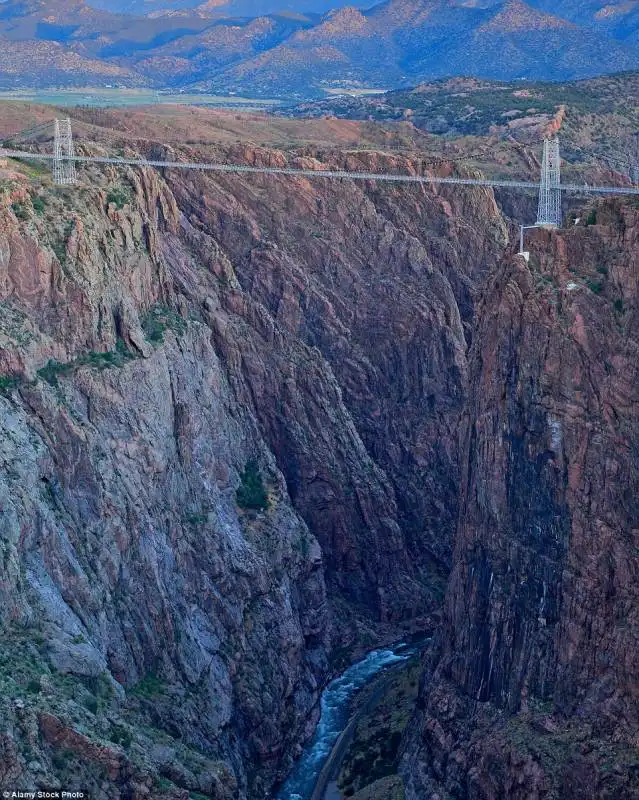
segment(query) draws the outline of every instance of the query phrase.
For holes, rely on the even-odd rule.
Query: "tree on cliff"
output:
[[[257,510],[267,510],[270,504],[265,486],[256,459],[250,459],[247,463],[244,470],[241,475],[241,483],[236,492],[236,501],[239,507],[246,509]]]

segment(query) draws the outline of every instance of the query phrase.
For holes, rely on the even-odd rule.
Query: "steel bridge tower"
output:
[[[560,227],[562,222],[561,199],[561,185],[559,140],[556,136],[552,138],[544,138],[540,189],[537,220],[536,226],[545,226]]]
[[[54,149],[53,172],[53,182],[57,185],[75,185],[77,178],[75,165],[73,158],[75,154],[71,126],[71,120],[68,118],[64,119],[55,119],[54,126]]]

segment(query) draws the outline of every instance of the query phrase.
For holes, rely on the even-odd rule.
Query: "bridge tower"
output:
[[[557,136],[544,138],[540,189],[537,220],[536,225],[557,227],[561,226],[562,219],[561,204],[561,186],[559,140]]]
[[[73,158],[75,154],[71,126],[71,120],[67,118],[65,119],[55,119],[54,126],[54,149],[53,172],[53,182],[57,185],[72,185],[76,183],[77,178],[75,165]]]

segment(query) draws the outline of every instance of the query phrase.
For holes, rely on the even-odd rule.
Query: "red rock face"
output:
[[[45,194],[44,212],[35,214],[27,191],[2,200],[0,242],[0,342],[2,434],[0,438],[0,535],[4,556],[0,587],[3,658],[13,652],[16,669],[2,672],[1,715],[9,732],[2,740],[0,778],[18,782],[75,780],[104,798],[103,782],[132,796],[187,798],[191,790],[230,800],[240,793],[264,794],[310,730],[321,684],[327,672],[328,622],[321,552],[313,536],[291,505],[284,480],[251,412],[238,406],[205,323],[188,317],[206,300],[215,309],[218,277],[198,265],[207,282],[191,312],[174,282],[163,252],[176,243],[176,272],[189,247],[177,237],[179,213],[172,194],[154,172],[131,177],[131,203],[118,210],[103,191]],[[234,501],[239,476],[249,458],[258,457],[271,502],[268,514],[245,513]],[[228,327],[227,346],[231,360],[239,351]],[[149,756],[146,765],[134,755],[138,744]],[[167,794],[160,779],[178,787]]]
[[[629,767],[636,752],[639,717],[639,591],[637,587],[639,527],[639,429],[637,425],[639,350],[639,215],[635,209],[613,202],[596,209],[596,224],[534,234],[530,264],[508,257],[485,289],[478,311],[470,358],[468,407],[464,417],[460,515],[443,633],[423,691],[423,706],[410,739],[404,767],[411,799],[442,791],[473,798],[575,796],[582,790],[590,797],[635,797],[639,791],[638,776]]]

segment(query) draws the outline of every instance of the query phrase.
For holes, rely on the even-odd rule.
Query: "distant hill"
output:
[[[607,2],[600,0],[535,0],[534,5],[543,10],[549,11],[573,22],[593,28],[627,42],[639,43],[639,0],[615,0]]]
[[[639,0],[619,2],[545,0],[387,0],[367,10],[348,5],[323,14],[318,12],[342,0],[309,0],[295,3],[295,12],[271,10],[293,5],[269,0],[211,0],[194,6],[186,0],[8,0],[0,5],[0,86],[39,85],[138,85],[296,99],[316,98],[334,92],[374,87],[384,89],[407,87],[432,79],[466,75],[498,80],[569,80],[639,68]],[[147,15],[126,14],[144,7]]]
[[[604,153],[620,158],[632,150],[634,161],[639,161],[639,72],[629,72],[572,82],[549,82],[490,81],[473,78],[456,78],[425,83],[406,90],[396,90],[373,97],[339,97],[304,103],[287,111],[289,115],[308,118],[332,117],[351,120],[368,120],[406,124],[388,127],[399,136],[411,137],[416,129],[427,133],[444,134],[450,138],[492,136],[496,140],[524,143],[539,143],[542,133],[555,123],[560,123],[563,152],[578,155],[581,151]]]
[[[144,15],[155,11],[192,9],[198,7],[228,15],[253,17],[285,11],[305,14],[309,13],[322,14],[335,8],[350,5],[372,5],[372,2],[362,4],[345,0],[210,0],[203,2],[199,0],[90,0],[89,4],[95,8],[114,12]]]

